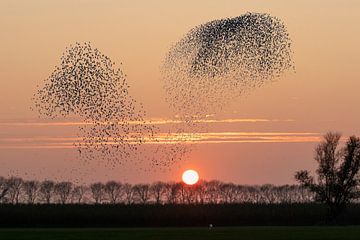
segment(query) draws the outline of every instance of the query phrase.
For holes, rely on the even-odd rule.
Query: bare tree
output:
[[[131,184],[126,183],[126,184],[123,185],[124,195],[126,205],[127,204],[132,204],[134,201],[134,190]]]
[[[232,183],[221,183],[218,190],[219,192],[222,196],[221,198],[222,202],[227,203],[234,203],[236,198],[236,185]]]
[[[155,182],[150,186],[150,190],[151,194],[154,198],[156,204],[161,204],[163,200],[163,196],[165,192],[165,184],[162,182]]]
[[[166,183],[165,186],[165,191],[164,193],[166,202],[170,204],[174,204],[177,203],[178,199],[179,191],[181,187],[181,184],[179,183],[172,182],[170,183]]]
[[[275,203],[278,199],[278,197],[279,189],[274,187],[274,186],[270,184],[266,184],[261,186],[260,187],[260,192],[261,198],[264,203],[270,204]]]
[[[195,189],[196,193],[196,201],[201,204],[207,203],[206,202],[206,185],[204,180],[200,180],[196,185]]]
[[[276,191],[277,189],[277,195],[279,199],[278,203],[279,202],[286,203],[293,203],[294,201],[294,196],[293,192],[294,190],[294,186],[286,185],[281,186],[274,187]]]
[[[23,182],[24,181],[20,178],[16,177],[10,177],[7,181],[7,185],[9,189],[8,192],[10,193],[8,194],[10,202],[14,204],[14,203],[17,204],[19,203],[19,197],[20,195]]]
[[[300,182],[300,184],[315,193],[316,199],[317,201],[326,203],[329,207],[329,220],[333,221],[342,211],[348,202],[358,197],[357,187],[359,186],[359,178],[358,174],[360,166],[360,139],[354,136],[349,137],[344,148],[338,150],[338,147],[341,135],[337,133],[333,133],[329,132],[324,136],[324,140],[317,146],[315,153],[315,159],[318,163],[318,167],[316,171],[317,175],[317,180],[307,171],[303,170],[296,173],[295,176],[296,180]]]
[[[89,185],[91,190],[92,196],[96,204],[98,204],[102,202],[104,200],[105,186],[103,183],[99,182]]]
[[[218,191],[221,184],[221,182],[217,180],[214,180],[203,183],[205,184],[207,198],[206,196],[206,202],[214,204],[219,202],[219,191]]]
[[[88,187],[86,186],[81,185],[79,186],[75,186],[73,189],[71,194],[72,202],[80,204],[83,200],[84,199],[84,195],[85,195],[88,189]]]
[[[3,177],[0,176],[0,202],[3,202],[7,199],[5,199],[7,194],[9,190],[8,183],[7,185],[7,180]]]
[[[53,196],[54,192],[55,182],[54,182],[50,180],[45,180],[40,184],[40,188],[39,190],[40,196],[42,199],[46,204],[50,204],[51,203],[51,199]]]
[[[138,184],[133,187],[133,188],[136,195],[141,204],[146,204],[150,198],[150,189],[149,185],[145,184]]]
[[[105,184],[105,192],[111,204],[114,204],[118,202],[119,200],[124,194],[122,187],[122,184],[118,182],[114,181],[110,181]]]
[[[198,185],[194,184],[195,185],[190,185],[182,184],[182,191],[185,198],[185,202],[188,204],[193,204],[197,202],[197,198],[196,191]]]
[[[59,200],[61,204],[65,204],[68,200],[70,196],[72,189],[72,183],[70,182],[60,182],[55,184],[54,189],[55,194],[57,195]]]
[[[294,194],[296,194],[296,200],[295,202],[305,203],[312,202],[314,201],[315,197],[314,193],[309,190],[309,189],[302,186],[296,186],[298,187]]]
[[[39,188],[40,185],[38,181],[30,180],[28,181],[24,181],[23,185],[22,186],[24,190],[24,192],[27,198],[27,202],[30,204],[32,204],[34,203],[36,199],[38,194]]]

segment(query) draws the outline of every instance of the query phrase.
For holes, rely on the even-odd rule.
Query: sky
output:
[[[18,175],[27,178],[72,180],[82,176],[81,181],[104,181],[111,179],[127,182],[179,181],[184,170],[191,168],[197,170],[203,179],[215,179],[243,184],[283,184],[294,183],[294,172],[301,169],[315,170],[314,148],[326,131],[339,131],[345,136],[360,135],[360,113],[358,109],[359,96],[360,34],[356,24],[360,22],[360,1],[233,1],[191,0],[177,1],[156,0],[152,1],[70,0],[56,1],[38,0],[32,1],[0,0],[0,176]],[[143,104],[147,114],[147,118],[158,122],[175,120],[173,113],[165,100],[160,72],[160,66],[169,48],[193,27],[212,20],[238,16],[248,12],[267,13],[277,17],[285,23],[293,43],[295,71],[284,75],[274,82],[252,91],[245,96],[233,99],[226,112],[209,113],[209,132],[203,135],[189,155],[165,171],[149,167],[145,160],[139,164],[125,163],[111,169],[99,159],[84,166],[72,145],[79,123],[78,119],[39,119],[36,113],[29,109],[33,104],[31,99],[37,88],[53,71],[66,47],[77,42],[89,42],[108,56],[126,73],[131,95]]]

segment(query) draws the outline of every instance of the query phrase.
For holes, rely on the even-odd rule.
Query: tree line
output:
[[[109,181],[105,183],[99,182],[92,183],[88,185],[77,185],[67,181],[57,182],[50,180],[39,181],[35,180],[24,180],[21,178],[12,176],[8,178],[0,177],[0,203],[11,204],[215,204],[256,203],[270,204],[275,203],[301,203],[312,202],[315,195],[305,188],[298,185],[285,185],[277,186],[269,184],[255,186],[226,183],[217,180],[207,181],[200,181],[194,185],[189,185],[179,182],[157,182],[150,184],[135,184],[123,183],[115,181]]]

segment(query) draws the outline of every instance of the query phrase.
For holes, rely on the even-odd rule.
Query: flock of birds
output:
[[[161,68],[164,87],[167,101],[177,115],[185,125],[177,131],[192,139],[196,139],[196,133],[208,131],[208,127],[202,120],[210,114],[217,114],[225,110],[235,100],[249,91],[277,79],[285,72],[293,67],[291,40],[284,24],[277,18],[267,14],[247,13],[234,18],[229,18],[211,21],[193,28],[181,39],[171,47],[164,60]],[[189,149],[195,145],[182,145]]]
[[[191,139],[198,131],[207,131],[198,121],[208,114],[221,112],[232,100],[249,90],[274,80],[293,66],[290,39],[285,26],[280,20],[267,14],[248,13],[237,17],[212,21],[198,26],[190,30],[182,39],[172,46],[165,58],[161,68],[166,100],[181,122],[167,133],[161,133],[157,126],[146,121],[146,113],[141,105],[130,94],[126,76],[110,59],[88,43],[77,43],[67,49],[61,58],[60,64],[45,81],[44,85],[34,94],[34,102],[39,114],[50,118],[65,117],[72,115],[82,118],[86,123],[79,128],[80,141],[75,143],[82,159],[87,161],[104,160],[113,167],[128,160],[137,158],[140,163],[145,159],[150,160],[151,166],[161,169],[167,168],[182,159],[191,151]],[[172,144],[158,144],[150,151],[144,149],[144,144],[159,141],[157,136],[163,134],[162,142],[169,140]],[[174,141],[174,133],[177,137]]]
[[[242,95],[246,92],[278,78],[281,74],[293,66],[291,46],[291,40],[284,24],[278,19],[267,14],[248,13],[237,17],[211,21],[191,29],[182,39],[172,46],[165,59],[162,70],[167,99],[171,106],[184,116],[203,116],[209,113],[215,113],[221,110],[237,97]]]
[[[84,122],[89,123],[79,126],[79,136],[82,140],[75,143],[82,158],[86,160],[101,159],[106,159],[113,165],[118,163],[118,159],[128,159],[131,153],[137,150],[138,146],[142,144],[145,138],[153,136],[153,126],[145,124],[145,112],[142,107],[129,93],[129,86],[127,83],[125,74],[121,70],[114,67],[115,63],[108,57],[103,54],[97,49],[92,47],[90,43],[77,43],[73,46],[70,46],[61,57],[61,62],[45,82],[44,86],[38,90],[34,97],[36,107],[41,115],[52,118],[60,117],[65,117],[72,115],[82,118]]]

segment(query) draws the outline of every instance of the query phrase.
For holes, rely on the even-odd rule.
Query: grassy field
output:
[[[133,227],[140,228],[174,227],[202,227],[212,223],[218,226],[228,227],[235,226],[321,226],[325,224],[326,216],[326,209],[324,205],[316,204],[236,204],[232,205],[228,204],[200,205],[111,205],[107,204],[95,205],[79,205],[67,204],[63,205],[59,204],[55,205],[10,205],[0,204],[0,228],[129,228]],[[360,225],[360,204],[352,204],[337,220],[338,225]]]
[[[359,239],[360,233],[360,226],[332,227],[327,227],[239,227],[217,228],[210,230],[206,228],[151,228],[111,229],[97,228],[89,229],[0,229],[0,239],[13,240],[104,240],[122,239],[131,240],[143,239],[152,240],[182,240],[186,239],[193,240],[216,240],[228,240],[232,239],[247,240],[255,240],[259,239],[274,240],[280,240],[284,239],[295,240],[313,240],[317,239],[322,240],[326,239],[333,240],[337,239],[342,240]]]
[[[265,226],[269,225],[280,226],[288,225],[298,226],[302,225],[306,226],[310,226],[322,224],[326,215],[325,207],[318,204],[274,204],[270,205],[260,204],[239,204],[231,205],[227,204],[201,205],[111,205],[107,204],[95,205],[51,204],[53,205],[10,205],[0,204],[0,228],[10,228],[14,227],[19,228],[37,228],[41,227],[46,228],[103,228],[152,227],[199,227],[206,226],[210,223],[220,226]],[[360,225],[360,205],[353,205],[349,212],[346,214],[346,218],[339,223],[345,225]]]

